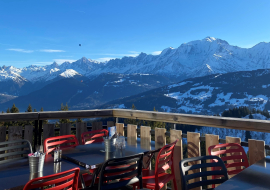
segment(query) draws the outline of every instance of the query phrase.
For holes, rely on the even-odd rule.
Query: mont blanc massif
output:
[[[38,111],[41,107],[46,111],[59,110],[61,103],[68,104],[70,110],[79,110],[101,108],[131,108],[133,103],[137,109],[146,110],[153,110],[153,106],[159,111],[183,113],[205,114],[209,115],[218,114],[229,108],[245,106],[263,110],[270,110],[270,43],[261,42],[251,48],[242,48],[234,46],[223,40],[211,37],[182,44],[177,48],[166,48],[158,55],[154,55],[142,53],[135,57],[125,57],[104,62],[98,62],[84,57],[74,62],[65,62],[60,65],[54,62],[50,65],[42,66],[31,66],[23,68],[16,68],[12,66],[0,66],[0,111],[6,111],[14,102],[21,112],[25,111],[29,104]]]

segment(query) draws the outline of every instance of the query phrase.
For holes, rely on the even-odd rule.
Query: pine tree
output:
[[[43,124],[48,124],[48,120],[43,120]],[[45,111],[43,109],[43,107],[41,107],[40,112],[41,112]]]
[[[30,103],[29,105],[26,112],[32,112],[32,108]]]
[[[34,112],[37,112],[36,108],[35,110],[34,108]]]
[[[14,103],[13,104],[13,105],[10,111],[12,113],[19,113],[19,109],[16,107]]]
[[[151,121],[147,122],[148,126],[149,124],[151,128],[154,129],[157,127],[158,128],[165,128],[166,124],[167,123],[156,121]],[[155,109],[155,108],[154,106],[153,111],[159,112]]]
[[[76,122],[78,123],[82,123],[84,121],[80,118],[79,119],[78,117]]]
[[[68,111],[69,109],[67,102],[66,105],[63,105],[63,103],[61,103],[61,107],[59,111]]]
[[[10,113],[10,109],[8,108],[6,112],[6,113]]]
[[[250,114],[249,117],[249,119],[253,119],[254,118],[252,114]]]
[[[125,118],[124,123],[128,124],[139,125],[140,125],[140,121],[136,119],[128,119],[130,118],[126,119]],[[133,103],[131,109],[134,110],[136,110],[136,108],[134,104]]]
[[[59,111],[68,111],[69,109],[67,102],[66,105],[62,105],[64,104],[62,102],[61,107]],[[69,119],[61,119],[60,118],[59,123],[71,123],[73,122]]]

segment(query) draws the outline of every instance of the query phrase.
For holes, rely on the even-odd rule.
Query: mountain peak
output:
[[[161,55],[162,56],[167,54],[171,52],[171,50],[175,49],[171,47],[169,47],[165,49],[161,52],[160,56]]]
[[[54,61],[51,66],[56,67],[60,66]]]
[[[138,56],[138,57],[142,57],[147,56],[147,54],[143,52],[141,52]]]
[[[80,60],[84,62],[90,61],[85,57],[82,57]]]
[[[202,40],[210,42],[212,42],[217,40],[219,40],[213,37],[208,36]]]

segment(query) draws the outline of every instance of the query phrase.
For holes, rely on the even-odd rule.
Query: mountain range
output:
[[[4,66],[0,67],[0,110],[11,106],[11,102],[21,105],[23,110],[30,103],[38,107],[43,107],[47,106],[47,110],[56,110],[56,106],[69,101],[72,109],[89,109],[100,106],[110,101],[129,96],[131,96],[180,81],[189,79],[189,81],[200,80],[195,78],[207,76],[220,76],[227,80],[226,73],[245,71],[249,75],[249,71],[261,69],[266,70],[270,67],[270,43],[261,42],[251,48],[242,48],[234,46],[223,40],[211,37],[206,38],[181,44],[178,48],[166,48],[158,55],[154,55],[142,53],[135,57],[124,57],[120,59],[115,59],[105,62],[98,62],[84,57],[72,63],[66,62],[59,65],[55,62],[53,64],[44,66],[36,66],[32,65],[24,68],[16,68],[12,66]],[[211,109],[198,109],[195,113],[199,112],[206,113],[212,112]],[[179,111],[177,106],[169,106],[171,111]],[[249,80],[246,78],[242,78],[238,80]],[[192,86],[180,85],[187,88]],[[167,93],[169,98],[171,93]]]
[[[170,47],[163,50],[160,55],[154,55],[142,53],[135,57],[124,57],[121,59],[113,59],[107,62],[98,62],[84,57],[72,63],[65,62],[59,66],[55,61],[53,64],[45,66],[31,66],[19,69],[12,66],[7,67],[5,66],[0,67],[0,81],[10,80],[10,79],[18,81],[29,81],[33,83],[39,81],[49,81],[59,76],[66,77],[72,77],[76,75],[81,75],[90,78],[98,75],[102,73],[114,73],[129,74],[138,73],[164,75],[174,77],[181,79],[191,78],[208,75],[208,74],[223,73],[239,71],[246,71],[269,68],[270,66],[270,43],[261,42],[251,48],[242,48],[235,46],[229,45],[229,43],[223,40],[211,37],[207,37],[203,39],[181,44],[178,48],[175,49]]]

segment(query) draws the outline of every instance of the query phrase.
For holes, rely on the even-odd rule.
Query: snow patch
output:
[[[270,84],[266,85],[262,85],[262,88],[266,88],[270,87]]]
[[[192,83],[192,81],[184,81],[186,82],[181,82],[176,84],[170,85],[169,84],[168,89],[174,88],[175,87],[182,86],[188,83]]]
[[[125,109],[126,108],[124,104],[121,104],[114,107],[115,108]]]
[[[67,70],[60,74],[60,76],[67,78],[70,78],[75,76],[76,75],[81,75],[79,73],[72,69],[67,69]]]
[[[230,98],[233,93],[227,93],[225,96],[224,94],[223,92],[219,94],[217,94],[217,98],[216,98],[215,102],[207,106],[212,107],[225,105],[225,103],[229,101]]]
[[[209,66],[211,65],[206,64],[207,68],[211,71],[212,71],[211,67]]]
[[[161,107],[164,111],[165,112],[171,112],[171,108],[168,106],[161,106]]]
[[[50,74],[54,73],[55,72],[60,71],[60,69],[56,68],[50,70]]]
[[[251,114],[253,117],[253,119],[264,120],[268,120],[268,118],[263,115],[259,114]],[[249,115],[248,115],[242,118],[249,119]],[[270,119],[269,118],[269,120],[270,120]]]

